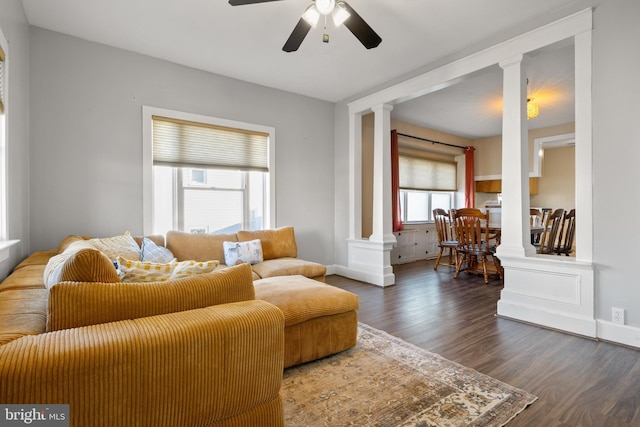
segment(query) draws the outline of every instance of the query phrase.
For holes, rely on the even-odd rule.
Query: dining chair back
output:
[[[573,251],[573,244],[575,236],[575,209],[572,209],[568,212],[566,212],[563,218],[559,233],[558,244],[554,248],[554,253],[561,255],[563,254],[569,256]]]
[[[497,274],[502,278],[502,268],[498,259],[494,254],[495,248],[490,244],[491,236],[489,230],[489,211],[482,213],[479,209],[471,208],[458,209],[454,211],[454,219],[455,231],[458,242],[457,250],[458,252],[458,261],[456,267],[456,271],[454,278],[458,277],[463,265],[466,261],[466,271],[473,273],[483,273],[485,283],[488,283],[489,274],[488,263],[488,259],[491,258]]]
[[[564,217],[564,209],[555,209],[548,217],[544,225],[544,229],[541,235],[539,245],[536,246],[538,254],[553,254],[561,224]]]
[[[436,231],[438,240],[439,252],[435,262],[434,269],[437,269],[439,265],[442,265],[455,268],[457,264],[457,247],[458,243],[455,237],[451,220],[451,213],[446,211],[443,209],[434,209],[433,213]],[[442,256],[447,249],[448,251],[448,263],[442,262]]]
[[[533,208],[530,208],[530,229],[532,230],[542,228],[543,220],[543,214],[541,210]],[[541,231],[539,234],[538,232],[534,233],[532,231],[531,236],[531,244],[535,245],[539,243],[541,235]]]

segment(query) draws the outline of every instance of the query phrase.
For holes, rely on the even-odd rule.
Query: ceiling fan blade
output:
[[[350,14],[350,17],[343,23],[361,43],[368,49],[375,48],[381,43],[382,39],[351,6],[344,2],[343,1],[345,7]]]
[[[292,52],[297,50],[310,30],[312,26],[302,18],[300,19],[283,47],[283,51],[288,52]]]
[[[250,4],[263,3],[277,1],[282,1],[280,0],[229,0],[229,4],[233,6],[245,5]]]

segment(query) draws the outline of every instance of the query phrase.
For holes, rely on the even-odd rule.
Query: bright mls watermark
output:
[[[27,425],[43,427],[70,427],[69,412],[69,404],[63,404],[37,405],[0,404],[0,427],[9,426],[23,426]]]

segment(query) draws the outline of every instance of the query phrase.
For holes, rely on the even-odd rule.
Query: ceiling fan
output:
[[[297,50],[312,27],[315,27],[321,17],[331,15],[334,23],[337,26],[344,24],[359,41],[368,49],[374,48],[378,46],[382,40],[378,34],[373,30],[355,10],[344,1],[338,0],[312,0],[313,2],[305,11],[286,42],[283,47],[284,52],[292,52]],[[282,0],[229,0],[229,4],[233,6],[280,1]],[[328,43],[330,37],[325,33],[323,36],[323,41]]]

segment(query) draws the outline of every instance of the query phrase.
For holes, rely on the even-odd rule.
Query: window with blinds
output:
[[[265,133],[241,129],[237,129],[163,117],[153,116],[153,164],[175,167],[220,168],[249,171],[260,171],[265,172],[269,170],[268,153],[269,135]]]
[[[419,223],[433,220],[433,209],[440,208],[448,211],[453,207],[454,193],[457,189],[457,164],[454,162],[403,155],[399,155],[400,209],[403,223]]]
[[[145,118],[150,124],[147,138],[151,143],[147,152],[152,158],[152,228],[154,233],[163,234],[170,230],[179,230],[194,233],[232,233],[242,229],[261,229],[269,226],[270,170],[270,147],[273,130],[261,126],[178,112],[148,108]]]
[[[400,188],[405,189],[432,191],[456,191],[457,187],[457,163],[403,155],[399,155],[399,176]]]
[[[8,232],[7,219],[7,208],[8,204],[7,197],[7,186],[8,184],[6,176],[7,166],[7,156],[9,143],[8,138],[8,130],[7,111],[8,107],[7,96],[7,90],[8,86],[7,77],[7,52],[8,46],[7,41],[2,30],[0,28],[0,242],[6,240]]]
[[[5,52],[0,45],[0,114],[4,114],[4,108],[6,101],[6,97],[5,95],[6,89],[5,74],[6,76],[5,65]]]

